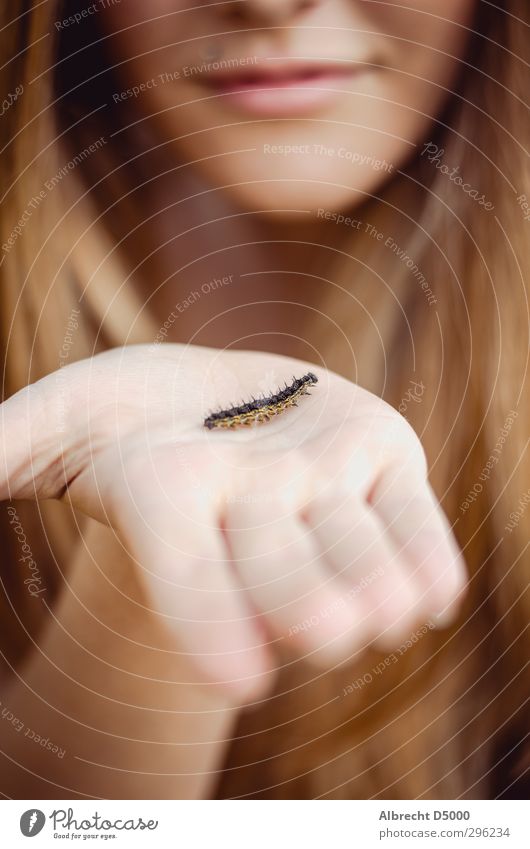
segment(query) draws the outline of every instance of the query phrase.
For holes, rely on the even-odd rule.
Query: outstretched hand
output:
[[[1,406],[3,461],[0,470],[1,498],[59,498],[112,527],[133,558],[153,607],[175,639],[175,650],[187,654],[203,679],[220,686],[240,702],[259,693],[274,663],[274,646],[287,642],[309,661],[326,666],[340,663],[370,644],[390,650],[422,623],[451,621],[465,585],[465,567],[449,526],[428,484],[425,457],[418,439],[404,418],[380,399],[339,376],[303,362],[264,353],[225,351],[166,344],[115,349],[66,367],[18,393]],[[208,412],[272,390],[311,370],[320,381],[299,404],[265,424],[237,430],[207,430],[202,423]]]

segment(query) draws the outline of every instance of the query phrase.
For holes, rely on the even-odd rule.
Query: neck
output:
[[[165,180],[141,202],[145,218],[154,214],[151,236],[156,242],[152,265],[142,265],[142,296],[152,307],[156,320],[161,326],[173,310],[178,314],[168,341],[185,341],[216,347],[227,345],[245,348],[257,348],[298,356],[302,355],[298,336],[313,311],[318,308],[322,298],[324,282],[317,277],[324,276],[333,256],[330,250],[344,235],[340,229],[309,215],[297,219],[236,210],[219,191],[206,195],[195,179],[170,184]],[[141,246],[144,255],[154,250]]]

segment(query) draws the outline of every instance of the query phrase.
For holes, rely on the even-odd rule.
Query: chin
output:
[[[210,185],[219,187],[235,207],[249,211],[261,211],[290,219],[307,220],[309,224],[314,223],[317,216],[321,218],[323,213],[317,214],[323,209],[329,212],[342,212],[359,206],[369,197],[375,193],[383,181],[374,179],[374,172],[364,175],[359,171],[356,175],[356,181],[350,178],[348,183],[338,175],[320,174],[314,168],[308,175],[294,172],[290,175],[272,175],[261,169],[248,169],[243,172],[226,168],[222,172],[216,173],[216,169],[206,169],[205,176]]]

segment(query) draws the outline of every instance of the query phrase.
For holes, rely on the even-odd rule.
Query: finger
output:
[[[425,610],[433,614],[438,624],[445,624],[454,617],[465,590],[467,576],[463,557],[453,535],[452,530],[429,484],[422,480],[411,476],[405,481],[402,473],[389,470],[378,483],[371,496],[371,503],[387,529],[389,536],[393,539],[402,560],[406,563],[410,574],[419,587]]]
[[[322,558],[344,583],[347,595],[358,603],[363,642],[378,641],[382,643],[393,643],[407,634],[418,617],[418,600],[405,566],[391,541],[385,533],[385,528],[373,510],[356,496],[332,497],[317,496],[304,511],[305,520],[310,524],[320,549]]]
[[[256,607],[263,615],[273,635],[288,641],[313,662],[326,665],[339,662],[351,656],[358,644],[359,620],[357,604],[345,596],[340,583],[325,569],[308,528],[296,515],[283,515],[277,505],[265,504],[258,505],[246,504],[231,507],[226,518],[226,529],[228,541],[239,577]]]
[[[257,697],[270,685],[271,659],[265,636],[231,567],[228,553],[216,516],[198,499],[187,497],[181,492],[174,493],[173,504],[167,501],[168,489],[160,493],[160,481],[149,480],[135,500],[136,516],[120,520],[121,530],[140,566],[147,591],[155,611],[175,634],[181,651],[206,681],[227,691],[239,701],[247,701]]]
[[[68,470],[64,470],[58,461],[61,456],[61,439],[57,435],[57,428],[54,419],[55,407],[45,404],[46,378],[24,388],[0,405],[0,500],[15,499],[52,498],[63,489],[67,480]]]

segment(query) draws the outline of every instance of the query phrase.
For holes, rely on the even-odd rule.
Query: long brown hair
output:
[[[470,590],[459,622],[448,632],[427,632],[382,676],[375,671],[384,660],[373,651],[356,664],[316,678],[302,666],[289,664],[267,709],[242,718],[218,792],[222,795],[436,798],[514,796],[524,793],[528,685],[524,672],[528,659],[530,511],[522,499],[528,488],[528,276],[530,260],[524,202],[530,195],[528,152],[520,132],[528,120],[528,12],[515,0],[478,6],[474,32],[453,94],[415,158],[356,213],[384,233],[384,248],[375,252],[369,234],[343,246],[327,277],[321,313],[332,317],[343,332],[332,339],[317,318],[310,330],[331,367],[384,396],[409,418],[427,450],[433,484],[464,551],[470,572]],[[2,56],[1,97],[10,103],[1,121],[2,285],[1,339],[5,397],[40,376],[104,347],[152,339],[156,331],[136,293],[133,273],[145,246],[126,238],[139,224],[133,188],[154,171],[138,128],[112,135],[121,126],[112,104],[112,73],[105,55],[106,42],[90,20],[59,33],[53,23],[74,12],[75,3],[13,1],[2,12]],[[57,586],[76,535],[70,520],[62,511],[22,504],[18,512],[51,586]],[[2,571],[4,620],[2,648],[7,663],[16,664],[38,628],[9,564],[16,561],[14,550]],[[12,527],[1,516],[6,551],[14,544]],[[166,165],[157,151],[160,174]]]

